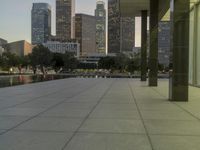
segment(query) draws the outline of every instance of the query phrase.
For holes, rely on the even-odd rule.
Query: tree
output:
[[[115,69],[121,71],[119,72],[124,72],[127,67],[127,62],[128,64],[129,59],[125,54],[121,53],[119,54],[115,57]]]
[[[26,68],[31,64],[30,61],[29,56],[24,56],[22,57],[21,58],[21,63],[22,67],[26,67]]]
[[[63,67],[64,67],[65,63],[64,65],[63,54],[57,53],[55,53],[53,54],[52,65],[56,73]]]
[[[99,67],[99,69],[108,69],[106,70],[113,69],[115,66],[115,58],[113,57],[103,57],[105,58],[101,58],[98,63]]]
[[[159,63],[158,64],[158,69],[159,71],[163,71],[165,68],[163,64]]]
[[[0,68],[2,68],[4,64],[4,61],[2,55],[0,55]]]
[[[5,70],[9,71],[9,69],[13,67],[17,67],[19,68],[21,60],[20,57],[15,54],[8,52],[4,52],[1,57],[0,63],[2,68]]]
[[[68,70],[72,70],[76,69],[79,63],[77,59],[76,59],[72,53],[66,52],[67,53],[63,54],[64,68],[64,69]]]
[[[131,73],[132,75],[136,69],[137,71],[137,67],[134,60],[132,59],[130,59],[127,64],[127,66],[126,71]]]
[[[43,74],[47,73],[45,72],[45,68],[50,66],[51,65],[52,55],[52,54],[49,49],[43,46],[44,45],[38,45],[40,46],[36,46],[35,49],[34,47],[32,52],[29,56],[30,60],[30,63],[34,71],[35,74],[36,72],[37,66],[39,66]]]

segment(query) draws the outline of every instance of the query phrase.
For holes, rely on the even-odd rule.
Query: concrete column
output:
[[[157,86],[158,84],[158,20],[159,4],[159,0],[150,0],[150,44],[149,61],[149,86]]]
[[[141,29],[141,81],[146,81],[147,79],[147,10],[142,10],[141,13],[142,18]]]
[[[198,18],[198,5],[196,5],[198,4],[194,5],[194,19],[193,17],[194,24],[194,28],[193,26],[194,30],[192,31],[193,33],[193,83],[191,84],[196,85],[198,84],[197,73],[198,68],[196,67],[198,67],[197,62],[198,57],[197,56],[197,50],[198,48],[197,47],[199,38],[198,40],[198,20],[197,22]],[[191,17],[190,20],[192,19]]]
[[[188,101],[188,94],[189,64],[189,18],[190,0],[171,0],[171,6],[172,34],[172,45],[171,49],[172,55],[171,59],[172,69],[173,70],[170,76],[170,90],[169,88],[170,94],[170,100],[175,101]]]

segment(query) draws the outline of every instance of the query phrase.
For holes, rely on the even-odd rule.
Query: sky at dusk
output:
[[[35,2],[42,2],[49,3],[52,7],[52,34],[55,35],[55,0],[1,0],[0,11],[0,38],[6,39],[9,42],[20,40],[26,40],[30,42],[31,40],[31,13],[32,3]],[[87,14],[94,15],[94,11],[96,6],[96,0],[76,0],[76,13],[83,13]],[[137,23],[136,26],[136,45],[139,46],[140,33],[140,28]],[[138,17],[137,21],[138,23],[140,19]],[[107,2],[107,0],[103,1]]]

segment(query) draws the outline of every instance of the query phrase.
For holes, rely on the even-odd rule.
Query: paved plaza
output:
[[[168,102],[168,80],[159,80],[159,87],[148,87],[146,83],[139,82],[139,79],[98,79],[73,78],[39,83],[5,88],[0,88],[0,150],[200,150],[200,88],[190,87],[190,99],[189,103],[179,102]]]

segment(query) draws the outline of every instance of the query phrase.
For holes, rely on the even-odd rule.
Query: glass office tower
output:
[[[50,38],[51,34],[51,6],[49,4],[45,3],[33,3],[32,12],[32,44],[35,45],[45,43]]]
[[[75,15],[75,0],[56,0],[56,35],[58,39],[65,41],[69,40],[73,38],[74,38],[75,30],[75,23],[74,19]]]

